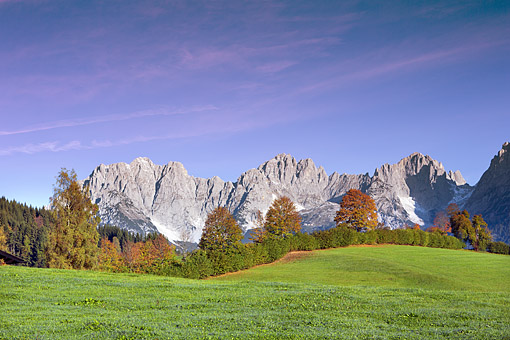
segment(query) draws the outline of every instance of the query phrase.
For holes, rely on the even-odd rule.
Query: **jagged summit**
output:
[[[155,164],[146,157],[138,157],[129,164],[119,163],[98,166],[84,182],[89,188],[93,199],[99,205],[102,222],[116,225],[137,232],[146,232],[158,230],[173,240],[180,240],[190,234],[193,241],[198,241],[208,212],[220,205],[228,208],[245,230],[252,228],[258,210],[265,212],[275,198],[284,195],[290,197],[302,214],[304,230],[331,227],[342,196],[351,188],[359,189],[371,195],[376,202],[380,220],[392,227],[415,223],[424,224],[430,223],[436,211],[445,208],[448,202],[457,200],[463,178],[458,172],[446,172],[441,163],[419,153],[414,153],[395,164],[386,164],[375,170],[374,175],[365,174],[355,175],[332,173],[329,177],[322,166],[317,167],[311,158],[298,160],[288,154],[282,153],[258,166],[241,174],[236,182],[225,182],[217,176],[207,179],[190,176],[181,162],[170,162],[164,166]],[[470,193],[471,187],[464,185],[462,190],[465,196]]]
[[[510,143],[505,142],[500,150],[491,161],[489,168],[485,171],[468,201],[466,205],[466,209],[473,214],[481,214],[490,227],[492,226],[493,233],[496,238],[510,243]]]

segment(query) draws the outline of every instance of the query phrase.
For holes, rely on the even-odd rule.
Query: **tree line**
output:
[[[377,210],[372,198],[358,190],[349,190],[343,198],[335,218],[336,228],[309,234],[301,233],[301,218],[292,201],[287,197],[276,198],[265,215],[258,211],[256,218],[256,227],[251,234],[252,243],[242,244],[243,232],[228,209],[220,206],[209,213],[196,251],[178,256],[173,245],[162,235],[157,233],[145,235],[133,234],[114,226],[99,226],[98,207],[91,201],[88,188],[82,188],[78,183],[75,172],[63,169],[59,174],[50,203],[50,209],[37,209],[0,198],[0,249],[4,248],[26,260],[26,265],[42,267],[83,269],[96,269],[118,272],[133,272],[199,278],[220,274],[274,261],[292,250],[311,250],[345,246],[355,244],[376,244],[383,243],[404,244],[457,249],[470,245],[474,250],[508,254],[509,246],[501,242],[492,242],[490,232],[479,214],[470,219],[468,211],[462,211],[455,205],[450,205],[446,211],[437,215],[433,226],[425,232],[417,226],[402,229],[390,230],[377,221]]]

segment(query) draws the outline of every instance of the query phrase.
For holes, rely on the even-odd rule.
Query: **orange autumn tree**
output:
[[[439,211],[436,215],[433,222],[433,226],[427,229],[427,231],[432,232],[438,232],[444,235],[447,235],[451,230],[450,219],[445,211]]]
[[[107,271],[119,272],[123,270],[125,266],[125,263],[123,259],[122,255],[116,247],[113,242],[109,241],[106,237],[101,239],[101,243],[99,257],[99,269]]]
[[[301,222],[302,220],[293,202],[288,197],[284,196],[275,200],[274,200],[265,217],[264,229],[268,237],[286,237],[301,231]]]
[[[367,230],[372,230],[376,228],[378,224],[376,207],[375,202],[369,195],[363,193],[359,190],[355,189],[350,189],[343,198],[340,204],[340,209],[336,214],[335,221],[337,226],[344,224],[358,231],[366,229]]]
[[[243,235],[242,229],[239,226],[230,212],[225,207],[219,207],[208,214],[199,244],[200,249],[213,252],[218,251],[228,251],[239,245]]]

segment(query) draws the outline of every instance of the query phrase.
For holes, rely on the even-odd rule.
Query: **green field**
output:
[[[330,285],[351,286],[355,285],[400,288],[422,288],[486,292],[510,292],[510,257],[488,253],[407,246],[398,246],[385,245],[379,246],[338,248],[321,251],[295,253],[275,263],[219,277],[214,280],[224,280],[273,281],[293,283],[314,283]]]
[[[510,339],[510,256],[406,246],[386,246],[382,247],[353,247],[314,252],[243,272],[203,281],[199,281],[143,275],[40,269],[0,266],[0,339],[188,339],[193,338],[216,339],[245,338],[272,339],[336,339],[340,338],[413,339],[433,338],[484,339]]]

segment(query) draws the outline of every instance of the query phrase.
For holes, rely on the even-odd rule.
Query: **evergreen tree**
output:
[[[77,180],[76,172],[62,169],[57,178],[57,182],[54,189],[54,194],[51,200],[53,223],[49,239],[48,261],[49,267],[62,268],[87,269],[93,269],[97,264],[99,249],[98,247],[99,235],[96,228],[99,222],[97,215],[98,206],[91,202],[88,190],[83,190]]]
[[[4,247],[6,251],[25,259],[28,266],[33,266],[44,267],[45,265],[47,242],[47,234],[49,227],[49,212],[43,208],[42,209],[34,208],[25,204],[21,204],[15,201],[10,201],[1,196],[0,201],[0,229],[2,229],[6,239]]]

